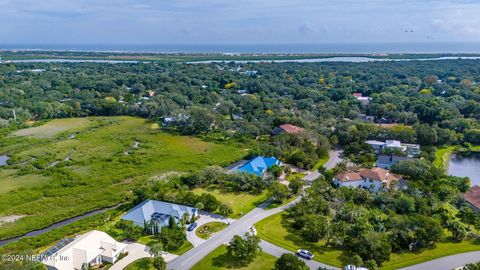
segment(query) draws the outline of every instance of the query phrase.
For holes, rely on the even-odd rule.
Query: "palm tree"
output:
[[[160,243],[155,243],[149,246],[149,251],[150,255],[154,257],[154,258],[159,256],[163,253],[164,249],[163,245]]]

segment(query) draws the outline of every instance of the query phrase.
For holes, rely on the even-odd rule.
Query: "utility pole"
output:
[[[16,114],[15,110],[13,110],[13,114],[14,120],[17,120]]]

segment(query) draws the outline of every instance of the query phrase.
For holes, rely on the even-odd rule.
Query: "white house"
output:
[[[371,169],[361,169],[357,171],[353,171],[342,173],[336,175],[333,180],[334,184],[338,187],[358,187],[362,188],[369,189],[376,192],[385,188],[389,188],[394,181],[398,181],[402,178],[398,175],[394,174],[387,170],[380,168],[375,167]]]
[[[420,145],[416,144],[411,144],[401,143],[400,141],[396,140],[386,140],[385,142],[374,140],[366,140],[365,143],[372,146],[375,152],[378,153],[385,149],[398,149],[404,152],[409,156],[411,157],[416,156],[420,154]]]
[[[77,237],[69,242],[61,242],[54,247],[48,250],[40,255],[44,258],[42,262],[46,265],[48,269],[65,270],[79,270],[88,265],[97,265],[103,262],[115,263],[117,260],[120,254],[125,253],[126,244],[122,243],[116,241],[106,233],[101,231],[94,230]]]

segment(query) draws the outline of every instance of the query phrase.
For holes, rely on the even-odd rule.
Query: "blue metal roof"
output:
[[[259,176],[262,176],[265,171],[269,168],[275,165],[281,165],[281,161],[274,157],[267,157],[259,156],[252,159],[237,169],[237,171],[241,172],[245,172],[255,174]]]
[[[124,220],[130,220],[134,222],[138,226],[144,227],[145,222],[149,222],[151,220],[155,221],[159,226],[159,228],[163,227],[168,225],[169,219],[172,215],[177,223],[186,212],[190,216],[194,215],[197,211],[197,209],[192,207],[165,202],[153,200],[146,200],[132,209],[121,218]]]

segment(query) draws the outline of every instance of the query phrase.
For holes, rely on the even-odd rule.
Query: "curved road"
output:
[[[402,270],[423,270],[427,269],[444,270],[449,270],[457,268],[465,265],[471,263],[475,263],[480,261],[480,251],[470,252],[464,253],[443,257],[422,263],[411,266],[404,268],[399,269]]]
[[[334,168],[337,164],[343,161],[342,157],[343,153],[343,150],[331,150],[333,151],[329,151],[329,160],[322,166],[324,167],[328,170],[330,170]],[[310,172],[302,179],[308,182],[311,182],[320,177],[320,173],[316,170],[312,172]]]
[[[233,223],[224,230],[209,239],[198,246],[192,249],[168,263],[166,268],[176,270],[183,270],[192,268],[197,263],[219,246],[231,240],[234,235],[243,235],[252,226],[257,222],[263,219],[280,212],[288,208],[300,200],[298,197],[297,199],[287,204],[277,208],[266,210],[265,207],[269,205],[269,201],[264,203]],[[278,251],[270,251],[274,253]],[[265,251],[269,250],[269,248]]]

